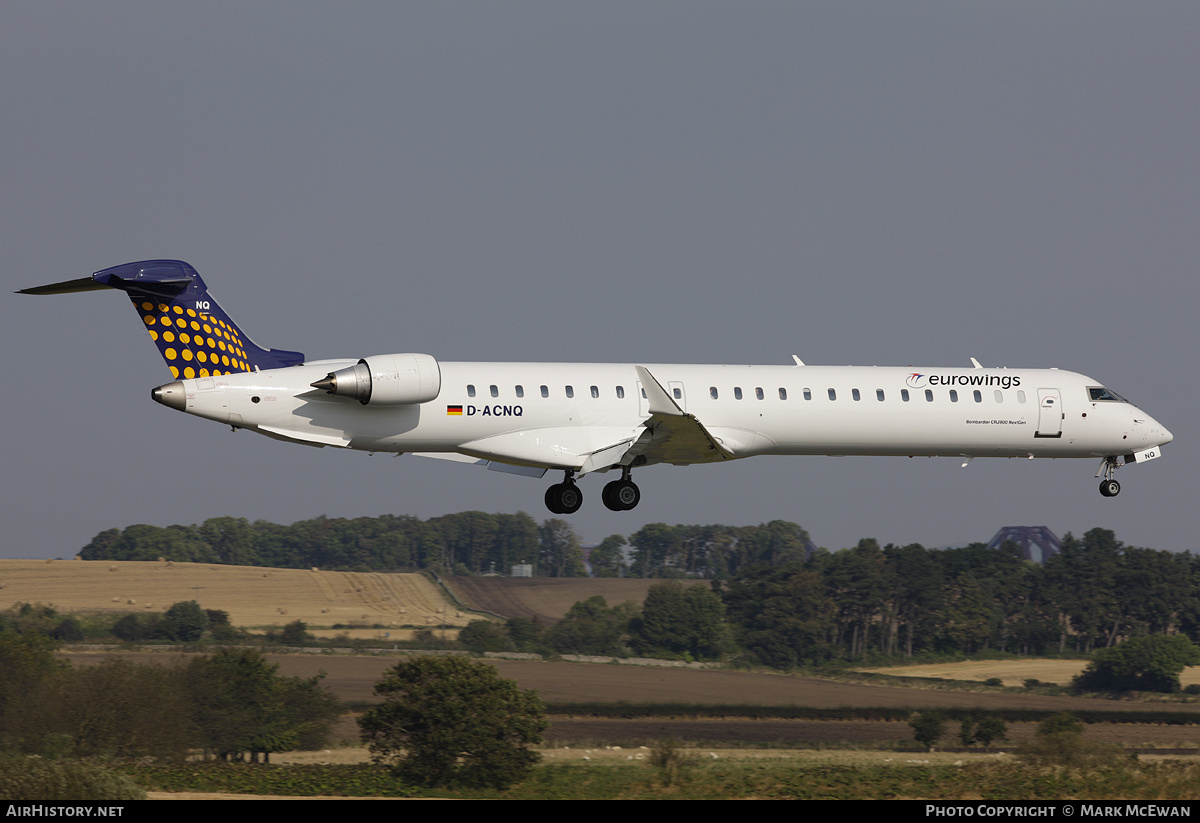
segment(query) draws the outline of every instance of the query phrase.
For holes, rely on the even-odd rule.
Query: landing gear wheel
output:
[[[616,511],[632,510],[640,500],[640,490],[632,481],[624,480],[617,480],[609,483],[603,488],[602,497],[605,506],[611,510]]]
[[[579,510],[583,501],[583,494],[574,483],[553,484],[545,493],[545,503],[548,510],[556,514],[572,514]]]
[[[560,513],[565,514],[572,514],[579,510],[582,505],[583,497],[582,493],[574,483],[561,484],[558,499],[560,506]]]
[[[621,510],[631,510],[637,506],[640,501],[640,491],[637,485],[630,481],[624,480],[619,482],[612,495],[613,499],[617,502]]]
[[[1114,479],[1106,479],[1101,482],[1100,487],[1100,493],[1105,497],[1114,497],[1118,495],[1120,491],[1120,484]]]

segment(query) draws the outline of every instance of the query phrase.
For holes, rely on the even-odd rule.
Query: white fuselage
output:
[[[694,462],[769,454],[1049,457],[1104,457],[1131,454],[1171,441],[1169,430],[1123,399],[1092,399],[1102,384],[1081,374],[1053,369],[1020,369],[646,364],[647,369],[683,412],[699,421],[728,454],[707,456],[683,450],[675,461],[668,449],[645,462]],[[313,382],[356,361],[339,359],[274,370],[182,380],[188,413],[291,441],[375,451],[410,452],[454,452],[515,465],[584,470],[580,457],[639,434],[652,413],[634,364],[439,362],[441,386],[435,401],[373,408],[311,388]]]

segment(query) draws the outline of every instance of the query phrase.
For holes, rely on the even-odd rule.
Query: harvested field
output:
[[[60,611],[95,612],[163,611],[174,602],[196,600],[203,608],[227,611],[233,624],[242,627],[281,626],[298,619],[315,626],[339,624],[402,626],[466,625],[474,616],[459,612],[425,576],[414,574],[356,573],[154,561],[0,560],[0,606],[7,608],[17,602],[40,603],[56,606]]]
[[[445,578],[446,585],[469,607],[492,613],[507,619],[512,617],[537,618],[545,623],[553,623],[563,618],[574,603],[596,595],[602,595],[610,606],[629,601],[641,604],[645,599],[650,586],[663,581],[648,579],[603,579],[467,577]],[[692,585],[709,585],[708,581],[680,581]]]
[[[994,661],[966,661],[953,663],[859,669],[859,671],[899,676],[935,678],[982,682],[992,678],[1000,678],[1006,686],[1021,686],[1028,678],[1045,682],[1068,685],[1072,677],[1082,672],[1087,664],[1086,660],[1019,659]],[[1200,667],[1191,667],[1184,670],[1180,678],[1182,686],[1200,682]]]

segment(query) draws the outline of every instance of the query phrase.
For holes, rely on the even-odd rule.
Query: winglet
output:
[[[975,369],[979,369],[983,368],[977,359],[973,357],[969,357]]]
[[[802,366],[806,365],[797,355],[793,354],[792,357],[795,362],[796,366]]]

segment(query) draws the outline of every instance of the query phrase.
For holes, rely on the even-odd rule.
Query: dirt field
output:
[[[1051,696],[883,687],[766,673],[651,668],[635,666],[492,660],[501,675],[516,680],[522,687],[536,689],[547,703],[605,702],[791,705],[833,708],[848,706],[901,708],[919,710],[938,708],[1025,708],[1057,711],[1106,710],[1158,710],[1162,705]],[[546,739],[552,746],[601,747],[605,744],[639,745],[668,737],[714,745],[743,744],[798,748],[814,748],[891,745],[911,739],[911,729],[902,722],[754,720],[731,718],[620,720],[555,717]],[[323,670],[328,674],[323,682],[344,700],[374,703],[373,685],[398,658],[320,655],[274,655],[269,657],[287,675],[312,676]],[[1088,726],[1088,738],[1140,747],[1200,748],[1200,703],[1171,704],[1172,710],[1197,714],[1195,727],[1132,724]],[[1033,724],[1010,724],[1010,737],[1016,744],[1032,734]],[[336,738],[353,742],[358,736],[350,716],[338,728]],[[65,656],[78,664],[97,663],[108,655],[75,653]],[[176,654],[135,655],[138,661],[156,660],[168,664],[184,657]]]
[[[537,618],[547,624],[554,623],[563,618],[574,603],[596,595],[602,595],[610,606],[629,601],[644,603],[649,587],[661,580],[624,579],[514,578],[463,577],[446,579],[447,584],[463,602],[474,608],[508,618],[514,617]],[[691,585],[709,585],[708,581],[682,581]]]

